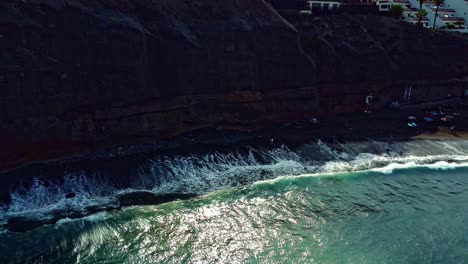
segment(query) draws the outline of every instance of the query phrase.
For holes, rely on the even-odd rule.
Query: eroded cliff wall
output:
[[[295,29],[261,0],[214,1],[210,0],[189,1],[177,0],[88,1],[64,0],[4,1],[0,5],[0,79],[1,83],[0,102],[0,143],[3,147],[0,160],[4,163],[9,160],[28,159],[48,151],[60,153],[102,142],[125,141],[147,136],[154,137],[170,136],[180,132],[200,127],[245,127],[276,120],[281,115],[286,116],[310,110],[317,104],[313,88],[315,63],[302,52]]]
[[[355,111],[363,107],[363,98],[367,93],[372,92],[377,95],[379,106],[384,106],[394,99],[399,100],[403,99],[405,87],[411,86],[413,91],[411,102],[421,102],[443,98],[449,95],[460,96],[468,86],[468,41],[463,36],[446,32],[429,30],[388,17],[373,15],[354,15],[340,14],[295,20],[290,19],[300,33],[301,43],[304,49],[315,62],[317,66],[317,88],[321,97],[320,102],[322,111],[329,112]]]
[[[262,0],[196,1],[174,0],[13,0],[0,2],[0,145],[0,169],[18,165],[31,160],[53,157],[110,144],[128,143],[149,138],[161,138],[203,127],[244,129],[322,114],[361,110],[364,96],[371,90],[380,97],[379,105],[383,106],[391,97],[400,95],[405,84],[423,82],[444,94],[448,84],[458,91],[467,75],[468,45],[465,39],[445,33],[433,32],[380,16],[338,15],[288,22]]]

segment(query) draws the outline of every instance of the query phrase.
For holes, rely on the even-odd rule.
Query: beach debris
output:
[[[408,119],[411,120],[416,120],[416,117],[412,116],[409,116]]]
[[[441,121],[446,122],[450,121],[455,117],[448,115],[442,118],[440,118]]]
[[[412,122],[407,124],[409,125],[407,126],[411,127],[415,127],[418,125],[414,122]]]
[[[312,118],[311,121],[313,124],[318,124],[321,122],[316,118]]]
[[[432,118],[428,117],[424,117],[424,119],[426,122],[430,122],[434,121]]]

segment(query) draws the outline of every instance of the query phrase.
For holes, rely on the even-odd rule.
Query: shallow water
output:
[[[465,263],[468,259],[468,165],[459,161],[440,161],[424,165],[410,164],[396,166],[388,165],[383,168],[362,171],[312,174],[280,177],[272,180],[261,181],[247,186],[213,191],[193,199],[154,206],[136,206],[114,211],[100,213],[74,220],[65,219],[54,225],[45,226],[23,233],[3,233],[0,237],[0,253],[3,263],[25,262],[34,263]]]

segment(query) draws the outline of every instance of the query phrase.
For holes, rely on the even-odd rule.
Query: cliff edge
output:
[[[360,110],[364,96],[371,90],[381,97],[377,105],[382,106],[401,93],[407,83],[413,84],[419,100],[438,98],[450,92],[457,96],[466,86],[468,67],[468,40],[442,32],[434,32],[380,16],[342,15],[311,18],[288,22],[262,0],[200,1],[166,0],[98,0],[94,1],[76,0],[14,0],[0,3],[0,146],[0,169],[10,168],[34,160],[41,160],[94,149],[113,144],[122,144],[170,137],[180,133],[207,127],[221,129],[249,129],[293,119]]]

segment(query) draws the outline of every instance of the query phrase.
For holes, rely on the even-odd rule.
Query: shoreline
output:
[[[101,165],[95,173],[71,174],[61,174],[61,181],[55,181],[50,178],[40,178],[24,188],[12,192],[11,200],[0,198],[0,208],[5,214],[1,227],[13,232],[24,232],[45,225],[53,224],[64,218],[75,219],[99,212],[119,210],[124,207],[139,205],[155,205],[172,201],[189,199],[224,189],[245,186],[289,176],[314,175],[361,172],[379,172],[385,174],[392,173],[393,170],[411,167],[448,168],[466,167],[468,156],[468,140],[463,139],[453,140],[441,140],[409,139],[411,140],[389,142],[381,141],[321,142],[310,142],[293,148],[283,147],[266,150],[261,148],[227,153],[213,153],[205,155],[162,157],[152,160],[147,160],[146,164],[112,159],[105,172],[106,161],[96,160]],[[82,170],[88,165],[84,159],[76,163]],[[140,173],[133,178],[129,176],[130,168]],[[65,168],[61,167],[63,173]]]
[[[454,135],[451,133],[449,128],[445,127],[438,127],[438,130],[434,133],[426,133],[415,136],[413,139],[422,139],[435,140],[456,139],[462,139],[467,140],[468,138],[468,131],[465,130],[461,131],[456,131]]]
[[[250,131],[236,130],[230,130],[202,129],[189,133],[182,134],[171,139],[158,141],[144,144],[138,143],[119,146],[105,147],[95,151],[46,160],[33,161],[20,167],[14,168],[0,172],[4,184],[0,188],[0,200],[8,199],[9,192],[12,187],[24,185],[28,186],[35,177],[41,177],[47,180],[61,180],[64,171],[73,172],[84,171],[95,172],[105,171],[109,177],[128,179],[135,177],[134,167],[143,164],[156,157],[166,157],[201,155],[212,153],[223,153],[246,152],[252,148],[269,150],[283,146],[290,148],[298,148],[302,145],[319,140],[328,143],[361,142],[372,141],[391,142],[403,142],[416,139],[441,140],[468,140],[468,104],[462,104],[454,106],[446,106],[441,110],[446,112],[443,116],[450,114],[454,116],[453,120],[446,122],[434,117],[434,121],[428,122],[424,121],[424,117],[436,110],[441,111],[436,107],[417,109],[382,110],[372,113],[351,113],[317,118],[320,122],[314,124],[311,120],[300,122],[293,122]],[[409,116],[415,116],[416,127],[407,126]],[[449,127],[454,124],[457,126],[456,136],[450,134]]]
[[[188,199],[225,188],[244,186],[289,175],[294,176],[309,174],[356,172],[372,170],[390,171],[408,165],[433,166],[439,163],[455,162],[468,159],[468,139],[464,137],[449,138],[426,139],[427,135],[419,137],[391,139],[351,138],[343,139],[328,137],[323,140],[309,137],[307,142],[296,133],[295,138],[290,134],[271,142],[269,137],[280,131],[285,132],[290,126],[275,130],[250,132],[248,137],[240,137],[246,133],[226,133],[223,138],[218,131],[214,140],[205,132],[184,137],[186,143],[196,139],[192,146],[181,145],[181,142],[173,142],[172,149],[168,146],[155,150],[155,145],[135,146],[97,153],[92,156],[88,156],[40,163],[32,165],[1,175],[5,183],[0,188],[0,209],[7,211],[11,208],[19,208],[5,215],[5,224],[0,226],[14,232],[24,232],[44,225],[53,224],[64,218],[80,218],[97,212],[118,210],[123,207],[137,205],[154,205],[171,201]],[[310,127],[293,127],[304,134]],[[198,146],[209,144],[210,149],[206,148],[195,153]],[[254,146],[243,144],[253,139],[258,143]],[[443,131],[436,135],[451,136]],[[285,139],[290,143],[285,146]]]
[[[454,106],[445,105],[441,106],[447,110],[443,115],[449,115],[453,112],[458,112],[454,119],[444,122],[437,120],[441,116],[434,118],[434,122],[426,122],[422,119],[432,111],[437,111],[439,105],[417,107],[417,105],[409,105],[408,109],[401,109],[397,110],[385,109],[370,113],[357,112],[318,117],[320,123],[314,124],[309,120],[303,120],[265,126],[262,128],[250,129],[243,127],[232,127],[200,128],[170,138],[159,140],[153,137],[145,137],[123,140],[121,139],[111,143],[102,142],[93,146],[88,146],[77,144],[77,149],[66,154],[48,155],[44,153],[43,158],[38,158],[23,162],[19,165],[0,168],[0,175],[36,164],[42,164],[94,157],[99,158],[116,155],[122,152],[137,154],[145,151],[164,153],[172,155],[209,152],[225,149],[235,149],[242,146],[259,147],[269,147],[281,145],[292,146],[305,143],[312,140],[335,141],[356,141],[369,140],[392,141],[404,141],[412,139],[468,139],[468,99],[462,103]],[[409,116],[416,116],[417,127],[407,127]],[[453,124],[457,125],[455,136],[450,134],[449,127]],[[311,119],[316,117],[311,115]]]

